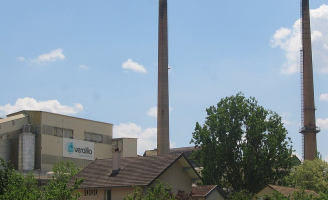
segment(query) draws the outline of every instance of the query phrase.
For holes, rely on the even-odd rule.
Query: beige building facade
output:
[[[0,157],[2,157],[7,161],[11,161],[15,169],[20,170],[37,170],[42,174],[51,171],[54,163],[57,162],[69,160],[73,161],[78,167],[83,168],[85,167],[96,159],[111,158],[113,148],[112,143],[113,131],[113,124],[68,116],[42,111],[30,111],[25,110],[8,115],[6,119],[0,119]],[[133,138],[126,139],[120,138],[115,140],[115,145],[122,143],[120,150],[127,156],[137,156],[137,139]]]

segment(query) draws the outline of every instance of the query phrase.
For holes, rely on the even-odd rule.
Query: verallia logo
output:
[[[67,142],[66,145],[66,149],[70,155],[71,154],[74,152],[74,143],[72,142]]]
[[[74,147],[74,143],[72,142],[67,142],[66,145],[66,149],[70,155],[71,154],[74,153],[72,152],[87,154],[92,154],[92,150],[87,147],[84,148]]]

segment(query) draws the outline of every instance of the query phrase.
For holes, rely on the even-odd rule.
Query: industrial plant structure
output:
[[[38,173],[44,174],[52,170],[52,167],[55,162],[70,160],[74,162],[78,167],[83,168],[98,158],[112,158],[112,152],[118,148],[121,152],[122,157],[137,157],[137,138],[124,138],[112,139],[113,133],[112,134],[113,125],[111,124],[68,116],[42,111],[29,111],[25,110],[8,115],[7,118],[0,119],[0,156],[6,161],[10,161],[16,170],[29,171],[38,170]]]
[[[301,27],[302,33],[301,64],[301,74],[302,106],[302,114],[301,118],[302,122],[302,127],[300,131],[303,135],[303,156],[305,160],[312,160],[315,158],[317,151],[316,134],[321,130],[316,126],[315,109],[314,94],[313,71],[312,57],[311,34],[310,17],[309,4],[309,0],[301,0]]]
[[[169,137],[169,99],[168,76],[168,69],[169,71],[168,62],[168,40],[167,17],[167,0],[159,0],[159,17],[158,50],[158,93],[157,116],[157,149],[158,147],[157,154],[160,155],[165,154],[169,154],[170,150]]]

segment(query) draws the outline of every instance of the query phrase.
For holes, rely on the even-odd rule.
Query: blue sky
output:
[[[87,1],[83,0],[62,1],[50,1],[33,0],[29,1],[0,1],[0,61],[1,76],[0,83],[0,116],[24,109],[42,110],[70,115],[114,124],[114,137],[138,137],[138,153],[142,154],[145,149],[152,149],[156,147],[156,115],[154,111],[157,103],[157,47],[158,1],[152,0]],[[299,31],[300,2],[296,0],[255,1],[179,0],[168,0],[169,40],[169,59],[170,69],[169,76],[170,98],[170,134],[171,146],[177,147],[188,146],[197,121],[203,123],[206,116],[205,109],[219,102],[221,98],[243,92],[247,97],[252,96],[258,100],[259,104],[278,113],[283,118],[297,154],[302,155],[302,141],[299,133],[301,108],[299,61],[300,38]],[[313,46],[314,76],[317,125],[323,130],[317,135],[318,149],[324,157],[328,160],[328,150],[325,146],[328,140],[328,5],[326,0],[310,0]]]

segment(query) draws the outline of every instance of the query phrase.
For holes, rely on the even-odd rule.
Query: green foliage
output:
[[[280,193],[276,192],[274,192],[272,196],[265,196],[264,195],[263,200],[290,200],[290,196],[286,197]]]
[[[304,190],[294,191],[292,197],[288,196],[289,197],[286,197],[283,195],[277,192],[274,192],[272,196],[267,196],[263,197],[263,200],[295,200],[321,200],[321,198],[315,197],[311,194],[306,194]],[[326,198],[325,200],[327,200]]]
[[[63,162],[55,164],[53,168],[54,174],[53,179],[48,182],[42,189],[38,187],[38,182],[35,178],[33,174],[31,173],[26,176],[15,171],[11,165],[0,158],[0,200],[17,200],[15,199],[24,200],[74,200],[78,199],[79,195],[76,191],[77,187],[84,181],[80,179],[76,179],[74,185],[70,187],[66,186],[71,177],[73,177],[79,170],[71,161]]]
[[[317,158],[312,161],[308,160],[305,160],[302,165],[296,167],[295,173],[291,174],[288,178],[287,181],[288,181],[290,185],[294,185],[295,187],[300,188],[316,191],[318,193],[328,194],[328,175],[327,177],[328,170],[328,163],[323,160]]]
[[[192,135],[191,143],[201,147],[201,150],[193,152],[194,159],[201,164],[204,168],[202,172],[204,184],[213,184],[221,186],[219,187],[231,188],[235,191],[247,190],[255,194],[269,183],[273,183],[281,180],[284,176],[288,175],[292,164],[292,148],[290,138],[286,138],[288,132],[284,127],[280,117],[277,113],[265,109],[257,104],[255,98],[245,98],[241,92],[236,95],[224,98],[216,105],[206,109],[207,115],[204,126],[201,126],[197,121],[195,129]]]
[[[242,190],[238,192],[236,192],[234,193],[229,196],[229,200],[252,200],[253,198],[253,194],[250,193],[246,190]]]
[[[44,189],[44,195],[45,199],[50,200],[77,200],[80,195],[81,194],[75,191],[77,190],[79,185],[83,182],[83,179],[75,179],[73,186],[68,187],[68,183],[71,178],[77,174],[80,170],[75,166],[73,162],[69,161],[65,162],[55,163],[53,167],[54,176],[53,177],[47,184],[43,189]]]
[[[173,188],[170,186],[165,187],[163,183],[159,181],[156,182],[156,187],[154,188],[148,188],[148,189],[145,193],[140,187],[136,187],[133,193],[134,194],[127,195],[129,196],[122,198],[125,200],[186,200],[192,197],[182,194],[176,195],[178,196],[173,196],[170,192],[170,190]]]
[[[38,183],[37,181],[31,173],[26,176],[26,177],[23,175],[15,171],[10,164],[5,162],[1,157],[0,160],[1,163],[0,168],[0,181],[1,179],[0,188],[0,199],[9,200],[19,199],[24,200],[36,200],[41,198],[41,192],[39,188],[38,187]]]

